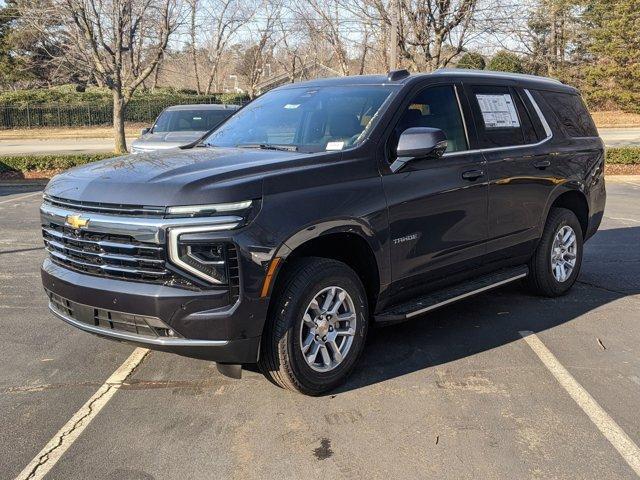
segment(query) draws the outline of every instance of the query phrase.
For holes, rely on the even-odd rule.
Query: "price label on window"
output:
[[[520,124],[513,100],[510,94],[493,95],[487,94],[477,94],[476,96],[483,118],[486,129],[495,128],[519,128]]]

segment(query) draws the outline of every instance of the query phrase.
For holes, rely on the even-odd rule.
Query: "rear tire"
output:
[[[534,254],[529,263],[530,272],[527,278],[527,284],[534,293],[549,297],[555,297],[563,295],[568,292],[578,277],[582,261],[583,249],[583,239],[581,226],[575,214],[570,210],[563,208],[553,208],[549,213],[542,236]]]
[[[330,259],[311,257],[293,260],[277,281],[281,288],[276,289],[263,334],[259,365],[264,375],[274,383],[284,388],[309,395],[320,395],[335,388],[345,380],[354,367],[363,349],[368,328],[368,304],[365,290],[357,274],[344,263]]]

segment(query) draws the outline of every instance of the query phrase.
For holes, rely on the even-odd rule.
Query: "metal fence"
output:
[[[43,127],[102,126],[100,125],[111,125],[113,121],[113,105],[108,103],[96,104],[74,104],[54,103],[56,104],[20,105],[0,105],[0,129]],[[218,96],[200,96],[191,98],[170,98],[159,100],[132,100],[128,105],[125,112],[125,122],[152,123],[161,111],[168,106],[179,104],[193,104],[222,103]]]

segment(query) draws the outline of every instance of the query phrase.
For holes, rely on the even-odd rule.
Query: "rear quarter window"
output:
[[[599,135],[592,119],[584,103],[579,95],[545,91],[541,91],[540,93],[562,126],[566,134],[570,137],[594,137]]]

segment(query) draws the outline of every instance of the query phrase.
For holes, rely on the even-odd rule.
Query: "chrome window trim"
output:
[[[546,137],[548,139],[552,138],[553,134],[551,129],[547,121],[535,100],[528,89],[523,89],[525,93],[529,99],[534,109],[542,124],[545,131]]]
[[[467,150],[461,150],[467,152],[470,146],[470,141],[468,133],[468,129],[461,102],[458,91],[458,87],[455,83],[453,86],[457,102],[459,113],[461,117],[465,134],[467,145]],[[456,153],[455,151],[450,153]]]
[[[211,232],[223,230],[228,230],[236,226],[237,224],[230,228],[228,224],[226,225],[221,225],[195,226],[189,227],[171,228],[168,233],[168,247],[169,259],[173,264],[190,273],[210,283],[218,285],[223,284],[218,280],[209,276],[199,270],[184,262],[180,259],[178,247],[179,245],[179,237],[184,234],[193,233],[198,233]]]
[[[541,122],[545,131],[546,137],[538,142],[528,144],[498,147],[467,150],[455,152],[445,153],[444,152],[443,157],[448,157],[469,154],[485,153],[518,149],[536,147],[542,145],[553,138],[553,133],[547,121],[537,103],[536,103],[528,89],[523,89],[533,106],[535,111]]]
[[[177,338],[158,338],[148,337],[136,334],[110,330],[103,328],[89,325],[76,320],[57,311],[50,303],[49,308],[54,315],[71,325],[81,330],[103,336],[115,338],[127,341],[159,346],[176,347],[217,347],[226,346],[229,342],[225,340],[205,340]]]

